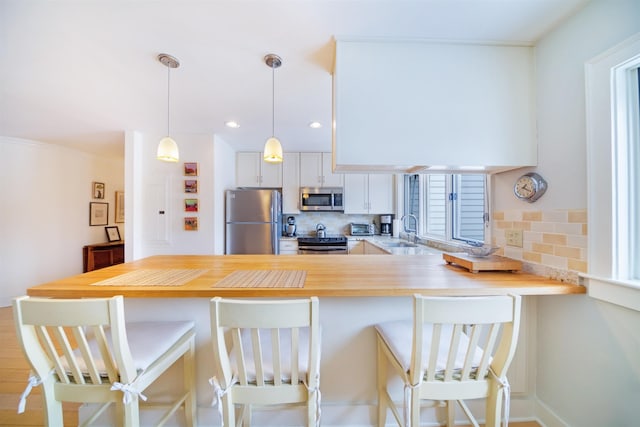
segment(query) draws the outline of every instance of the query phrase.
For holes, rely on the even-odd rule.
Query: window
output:
[[[405,199],[404,213],[414,215],[418,220],[417,234],[441,240],[468,242],[484,242],[487,237],[485,233],[488,226],[486,183],[486,176],[475,174],[435,174],[419,175],[405,175]],[[412,228],[413,224],[405,218],[406,227]]]
[[[589,194],[589,236],[589,274],[584,276],[588,278],[589,295],[604,300],[640,311],[640,74],[640,34],[587,63],[587,123]]]

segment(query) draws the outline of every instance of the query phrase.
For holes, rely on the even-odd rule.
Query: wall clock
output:
[[[531,172],[523,175],[517,179],[514,185],[514,193],[518,199],[532,203],[541,197],[545,192],[547,188],[547,183],[539,174]]]

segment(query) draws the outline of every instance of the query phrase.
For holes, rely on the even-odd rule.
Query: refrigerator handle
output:
[[[279,245],[278,224],[272,221],[271,226],[272,248],[272,253],[278,255],[279,253]]]

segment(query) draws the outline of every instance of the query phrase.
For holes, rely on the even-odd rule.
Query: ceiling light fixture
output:
[[[322,127],[322,124],[320,122],[314,121],[310,123],[309,122],[309,127],[313,129],[318,129]]]
[[[239,128],[240,126],[238,122],[234,121],[226,121],[225,124],[226,127],[233,128]]]
[[[274,54],[269,54],[264,57],[265,64],[272,69],[272,136],[265,142],[263,158],[265,162],[278,163],[283,161],[283,155],[281,143],[275,136],[274,124],[275,122],[275,69],[281,66],[282,62],[281,58]]]
[[[167,135],[160,140],[157,150],[157,159],[160,160],[170,162],[178,162],[179,158],[179,152],[177,144],[170,136],[170,116],[169,112],[170,98],[170,72],[171,68],[178,68],[180,64],[176,58],[167,54],[159,54],[157,58],[162,64],[166,66],[168,70],[167,88]]]

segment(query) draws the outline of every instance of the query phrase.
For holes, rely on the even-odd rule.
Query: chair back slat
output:
[[[99,325],[92,327],[93,336],[97,344],[99,353],[103,362],[106,373],[110,383],[120,380],[119,373],[115,360],[113,359],[113,355],[108,346],[104,327]]]
[[[291,371],[291,384],[297,384],[300,380],[300,372],[299,359],[298,355],[300,351],[299,332],[299,328],[295,327],[291,329],[291,352],[290,359],[291,363],[290,367]]]
[[[465,360],[464,365],[461,372],[461,380],[465,381],[470,379],[473,367],[473,363],[475,356],[475,351],[478,346],[479,341],[482,333],[482,325],[474,324],[476,325],[471,325],[466,328],[466,332],[469,337],[469,343],[466,350]]]
[[[271,331],[271,336],[272,340],[271,344],[272,352],[272,356],[274,376],[274,385],[278,386],[282,385],[282,373],[281,344],[280,330],[277,328],[273,328]]]
[[[489,366],[492,360],[492,357],[495,352],[495,349],[500,330],[501,325],[498,323],[495,324],[487,325],[488,332],[484,346],[482,348],[483,354],[482,359],[478,367],[477,372],[477,378],[484,378],[487,374]]]
[[[62,326],[56,326],[53,330],[53,335],[57,344],[60,348],[65,359],[67,367],[74,382],[78,384],[84,384],[85,382],[83,375],[70,343],[65,331]]]
[[[253,359],[255,366],[254,366],[256,374],[256,382],[258,386],[264,386],[265,375],[265,371],[263,361],[263,356],[262,345],[260,339],[260,330],[257,328],[249,328],[252,340],[252,351]]]
[[[85,369],[83,373],[88,376],[93,384],[101,384],[102,380],[92,351],[89,347],[89,344],[85,333],[83,327],[72,327],[73,336],[77,345],[78,350],[83,361]]]
[[[238,381],[243,385],[247,385],[248,383],[247,369],[246,364],[244,346],[242,342],[241,329],[237,328],[232,328],[230,332],[232,337],[233,347],[232,347],[234,351],[233,355],[235,359],[237,365],[237,369]],[[228,384],[231,384],[231,377]]]
[[[32,327],[37,337],[37,341],[30,344],[31,347],[35,346],[39,346],[40,350],[38,359],[43,359],[36,366],[42,366],[46,364],[48,366],[53,366],[58,377],[61,382],[67,384],[71,382],[68,376],[62,360],[58,354],[56,347],[46,326],[38,326]]]

